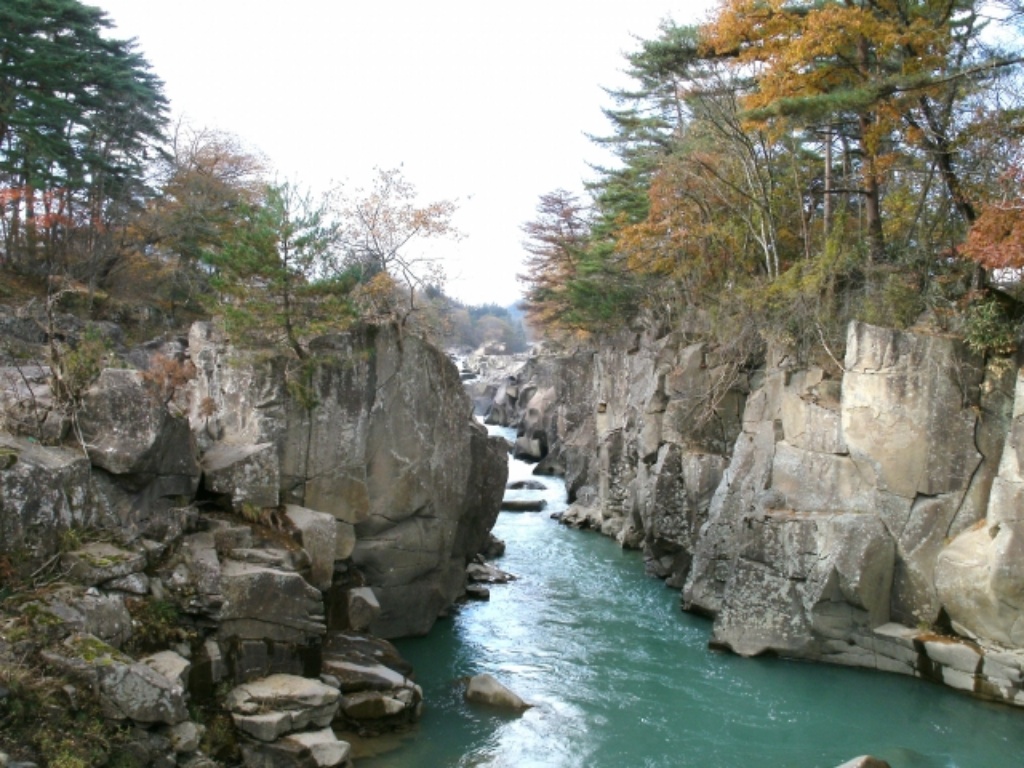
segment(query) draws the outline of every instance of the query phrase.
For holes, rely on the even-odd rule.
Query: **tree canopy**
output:
[[[140,205],[145,188],[147,158],[162,138],[166,107],[161,85],[132,41],[113,39],[103,33],[111,24],[102,10],[73,0],[7,0],[0,5],[0,219],[3,229],[3,262],[54,262],[77,248],[80,262],[95,266],[102,247],[102,235],[123,219],[124,211]]]
[[[614,106],[606,111],[613,134],[596,140],[614,150],[619,164],[599,169],[588,189],[592,200],[575,203],[587,213],[588,231],[569,266],[556,250],[540,250],[543,239],[528,241],[527,293],[532,316],[555,332],[609,330],[605,307],[609,292],[628,292],[631,301],[619,303],[617,325],[627,324],[638,311],[667,317],[692,310],[712,327],[793,341],[836,340],[845,321],[853,317],[902,325],[926,313],[943,327],[964,322],[966,305],[984,295],[984,277],[970,260],[990,268],[1024,265],[1020,247],[1021,89],[1016,8],[973,0],[722,0],[703,27],[663,23],[655,40],[642,40],[625,58],[633,86],[609,92]],[[590,274],[600,274],[600,290],[586,290]],[[545,225],[543,212],[527,230]]]

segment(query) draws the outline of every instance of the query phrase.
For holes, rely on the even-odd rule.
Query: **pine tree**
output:
[[[73,0],[5,0],[0,6],[0,210],[4,238],[1,259],[26,267],[41,259],[51,270],[55,260],[77,247],[88,264],[95,259],[102,231],[122,219],[125,210],[138,204],[144,189],[143,170],[148,154],[162,137],[166,106],[161,85],[131,41],[110,39],[102,33],[112,25],[102,10]]]

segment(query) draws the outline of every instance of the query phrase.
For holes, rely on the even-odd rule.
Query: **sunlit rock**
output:
[[[470,677],[466,683],[465,697],[468,701],[511,711],[521,711],[532,707],[521,698],[490,675],[486,673]]]

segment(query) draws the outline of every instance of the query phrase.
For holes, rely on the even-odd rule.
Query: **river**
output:
[[[542,513],[501,513],[494,533],[507,543],[507,554],[495,564],[521,577],[511,584],[491,587],[491,601],[470,603],[436,625],[429,637],[399,642],[399,649],[414,665],[428,703],[421,725],[391,752],[356,761],[358,768],[435,768],[483,766],[494,768],[733,768],[737,766],[832,768],[857,755],[871,753],[898,768],[995,768],[1024,766],[1024,711],[978,701],[933,684],[890,674],[774,659],[745,659],[708,650],[709,622],[679,611],[678,593],[644,575],[641,558],[598,534],[567,529],[548,517],[564,507],[564,488],[558,479],[543,478],[547,491],[515,492],[524,497],[545,496],[549,507]],[[458,678],[488,671],[535,706],[520,717],[510,717],[466,705]],[[511,480],[529,477],[530,466],[512,461]]]

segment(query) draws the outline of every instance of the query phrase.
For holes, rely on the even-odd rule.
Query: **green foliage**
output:
[[[963,333],[965,342],[972,351],[979,354],[991,354],[1002,355],[1009,354],[1017,349],[1022,328],[1020,318],[1014,318],[1004,302],[992,295],[971,303],[964,312],[963,323],[964,328]]]
[[[87,328],[74,346],[62,352],[56,362],[60,373],[60,391],[68,403],[78,403],[90,385],[95,381],[102,369],[108,350],[107,341],[99,331],[94,328]]]
[[[89,689],[70,685],[71,690],[77,689],[75,707],[68,707],[68,691],[61,686],[67,681],[44,674],[43,670],[20,664],[0,663],[0,685],[7,689],[7,695],[0,700],[0,749],[10,752],[14,749],[34,751],[45,765],[63,768],[91,768],[105,764],[110,756],[124,740],[124,731],[103,717]]]
[[[901,272],[887,275],[882,283],[881,290],[871,293],[864,298],[864,305],[860,315],[861,319],[876,325],[905,328],[913,324],[926,308],[925,297],[921,291],[916,274]]]
[[[286,385],[289,396],[305,410],[309,412],[313,411],[319,403],[316,397],[316,392],[314,384],[314,377],[317,367],[316,360],[303,360],[297,367],[289,370],[286,379]]]
[[[269,185],[260,204],[242,204],[240,220],[219,248],[202,252],[204,260],[217,271],[211,281],[219,296],[214,308],[223,314],[228,331],[239,341],[253,346],[266,345],[286,347],[301,359],[306,357],[305,343],[313,336],[346,329],[356,316],[350,296],[358,280],[355,270],[339,268],[339,229],[329,218],[326,201],[316,201],[289,184]]]
[[[151,598],[136,599],[132,598],[127,604],[132,620],[132,636],[126,651],[148,653],[166,649],[172,642],[181,638],[181,623],[178,608],[173,602]]]
[[[613,331],[621,327],[633,317],[641,305],[641,287],[631,274],[621,268],[611,247],[607,245],[596,245],[584,256],[574,277],[570,279],[567,288],[571,304],[562,324],[589,332],[598,331]]]
[[[467,306],[453,300],[445,298],[446,304],[443,310],[445,321],[445,330],[442,340],[446,346],[476,349],[484,344],[499,344],[503,346],[506,353],[512,354],[524,351],[528,345],[521,314],[508,307],[502,307],[496,304],[472,305]]]
[[[0,208],[5,258],[33,268],[40,259],[52,269],[56,259],[76,256],[94,275],[107,244],[100,231],[123,217],[145,191],[144,168],[147,153],[162,134],[166,105],[161,85],[131,41],[113,39],[104,32],[112,25],[103,10],[74,0],[6,0],[0,4],[0,158],[0,189],[5,193]]]

